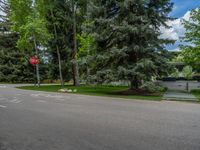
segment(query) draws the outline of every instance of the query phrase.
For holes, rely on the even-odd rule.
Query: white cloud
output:
[[[167,24],[167,25],[171,27],[172,28],[169,28],[161,27],[161,31],[163,34],[162,33],[161,38],[166,38],[174,40],[180,40],[180,37],[183,37],[185,33],[185,29],[183,23],[184,18],[185,20],[189,20],[190,16],[190,12],[188,11],[184,16],[178,19],[168,21]]]
[[[191,12],[192,11],[188,11],[183,17],[173,20],[168,21],[167,24],[167,25],[171,27],[172,28],[168,28],[162,27],[160,29],[162,33],[162,35],[160,37],[165,39],[176,40],[178,44],[180,41],[181,37],[184,37],[186,31],[183,24],[183,20],[187,20],[188,21],[190,20]],[[172,50],[176,50],[176,51],[180,49],[177,47]]]
[[[175,48],[169,51],[173,52],[177,52],[181,51],[179,47]]]
[[[160,38],[174,40],[179,40],[179,36],[178,32],[175,32],[177,31],[173,28],[169,28],[161,27],[160,29],[162,33],[162,36],[161,34]],[[168,25],[172,23],[167,23]]]
[[[191,16],[191,11],[190,11],[186,12],[186,13],[182,18],[186,20],[187,21],[189,21]]]

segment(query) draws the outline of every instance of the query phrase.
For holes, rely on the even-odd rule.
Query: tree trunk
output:
[[[40,77],[39,68],[39,64],[36,65],[37,78],[37,84],[39,88],[40,86]]]
[[[57,43],[56,44],[56,48],[58,60],[59,66],[59,73],[61,85],[63,87],[64,86],[64,82],[62,72],[62,68],[61,57],[58,45],[57,44]],[[58,38],[57,39],[57,34],[56,25],[53,23],[55,38],[56,42],[57,42]],[[51,14],[52,20],[54,17],[54,15],[51,8]]]
[[[58,47],[56,44],[57,53],[59,65],[59,72],[61,83],[62,88],[64,86],[64,82],[62,72],[62,66],[60,52]]]
[[[136,76],[132,81],[131,79],[131,85],[130,89],[133,90],[139,89],[140,83],[140,82],[137,78]]]
[[[36,67],[37,83],[37,86],[40,87],[40,77],[39,68],[39,64],[37,64]],[[34,43],[36,55],[38,57],[39,52],[38,51],[36,40],[35,35],[34,36]]]
[[[89,80],[90,76],[90,67],[89,69],[88,64],[86,68],[87,73],[87,77],[86,84],[89,85],[90,83],[90,78]]]
[[[189,83],[187,78],[186,87],[186,91],[189,92]]]
[[[77,41],[76,36],[77,32],[76,27],[76,13],[74,0],[72,0],[72,4],[73,16],[73,44],[74,46],[72,54],[73,64],[73,70],[72,68],[73,72],[74,86],[80,86],[79,75],[79,70],[77,60]]]

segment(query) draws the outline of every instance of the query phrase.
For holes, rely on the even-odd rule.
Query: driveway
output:
[[[166,87],[170,90],[181,91],[186,91],[186,87],[187,81],[159,81],[158,83]],[[189,85],[188,83],[189,87],[188,86],[189,90],[198,89],[200,89],[200,82],[194,81],[188,81]]]
[[[200,105],[198,104],[179,102],[171,102],[165,101],[161,102],[130,100],[111,98],[88,96],[51,93],[32,91],[27,91],[15,89],[13,85],[0,85],[0,150],[200,150]]]

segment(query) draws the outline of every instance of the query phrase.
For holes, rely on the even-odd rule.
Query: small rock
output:
[[[67,93],[72,93],[72,92],[76,93],[77,91],[77,89],[71,90],[73,89],[61,89],[59,90],[58,91],[58,92]]]
[[[72,93],[73,92],[70,88],[67,92]]]
[[[62,89],[58,90],[58,92],[67,93],[68,91],[68,89]]]

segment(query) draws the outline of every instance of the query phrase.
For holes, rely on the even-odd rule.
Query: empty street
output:
[[[200,105],[194,103],[174,102],[164,101],[160,102],[152,101],[147,101],[129,100],[113,98],[87,96],[68,94],[48,93],[42,92],[26,91],[15,89],[13,85],[2,85],[0,88],[0,150],[87,150],[200,150]]]

